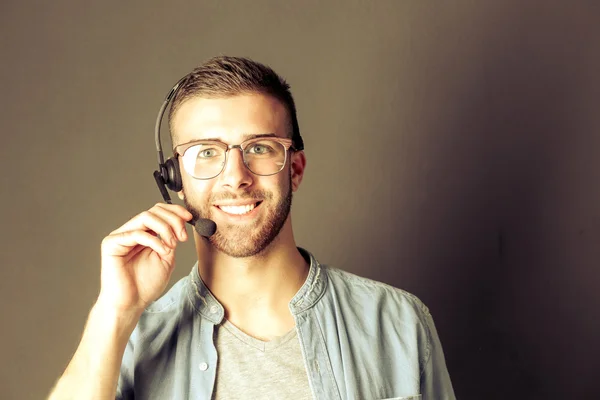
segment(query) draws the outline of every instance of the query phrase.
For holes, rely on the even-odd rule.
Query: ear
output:
[[[177,192],[177,194],[180,200],[184,200],[184,196],[185,198],[184,193],[182,189],[181,191]]]
[[[304,151],[299,151],[291,153],[291,173],[292,191],[297,191],[302,180],[304,173],[306,165],[306,159]]]

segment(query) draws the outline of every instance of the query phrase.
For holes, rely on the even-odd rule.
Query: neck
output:
[[[286,223],[275,240],[259,254],[245,258],[233,258],[215,249],[208,241],[195,233],[199,272],[204,282],[220,303],[224,306],[226,318],[240,329],[251,335],[260,339],[268,339],[285,334],[294,327],[294,321],[288,307],[289,303],[305,281],[308,274],[308,265],[296,247],[290,224]]]

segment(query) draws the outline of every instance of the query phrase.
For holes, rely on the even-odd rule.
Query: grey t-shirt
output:
[[[216,345],[218,356],[218,361],[215,390],[213,394],[213,400],[246,399],[279,399],[310,400],[312,396],[297,334],[295,329],[282,336],[267,342],[262,341],[252,337],[243,332],[227,320],[223,320],[222,324],[216,327]]]

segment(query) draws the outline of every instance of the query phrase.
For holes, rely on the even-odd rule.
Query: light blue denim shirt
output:
[[[431,316],[426,306],[415,296],[399,289],[336,269],[322,265],[307,251],[299,249],[305,258],[310,261],[310,270],[306,281],[288,305],[295,319],[297,331],[313,397],[320,400],[421,399],[455,399],[440,342]],[[196,265],[188,276],[181,280],[144,312],[130,339],[124,354],[117,393],[117,399],[211,399],[215,383],[218,357],[214,342],[215,326],[223,322],[224,310],[201,280]]]

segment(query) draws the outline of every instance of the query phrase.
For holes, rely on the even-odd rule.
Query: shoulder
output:
[[[405,339],[409,338],[423,344],[427,348],[431,340],[431,331],[429,327],[429,321],[431,317],[428,307],[415,295],[406,291],[381,282],[363,277],[335,268],[325,266],[324,270],[328,277],[328,286],[324,298],[322,311],[326,313],[335,312],[343,316],[347,323],[352,323],[363,331],[370,332],[374,335],[387,334],[391,332],[399,332]]]
[[[391,311],[395,309],[404,311],[411,310],[418,314],[429,315],[429,309],[418,297],[413,294],[385,283],[359,276],[355,274],[336,268],[328,266],[321,266],[329,279],[330,289],[340,295],[346,296],[351,300],[355,302],[363,302],[385,308]]]
[[[433,338],[433,332],[430,326],[431,317],[428,307],[415,295],[406,291],[381,282],[363,277],[329,266],[321,266],[328,279],[327,286],[323,297],[315,309],[321,322],[325,325],[334,320],[338,326],[341,320],[347,336],[355,343],[363,343],[366,339],[368,348],[379,347],[386,354],[404,354],[405,359],[414,359],[421,371],[430,355]]]

